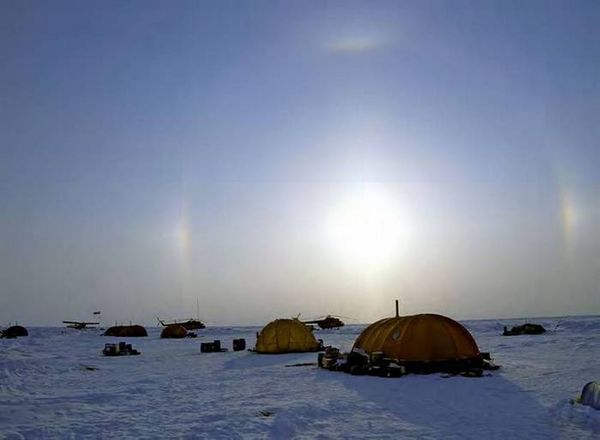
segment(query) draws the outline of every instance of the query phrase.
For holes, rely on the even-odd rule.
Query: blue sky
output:
[[[393,298],[401,297],[406,313],[434,311],[460,318],[580,313],[600,313],[599,194],[600,8],[596,2],[438,2],[74,2],[4,1],[0,3],[0,268],[0,320],[50,324],[102,309],[107,320],[150,322],[154,316],[192,315],[198,296],[204,318],[215,323],[260,323],[277,316],[341,313],[367,322],[392,312]]]

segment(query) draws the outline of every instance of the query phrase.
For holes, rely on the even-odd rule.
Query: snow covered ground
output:
[[[502,325],[522,324],[525,320],[487,321],[469,321],[464,323],[474,335],[482,351],[489,351],[502,369],[482,378],[444,377],[438,374],[425,376],[412,375],[393,379],[353,376],[321,370],[313,366],[289,367],[284,365],[316,361],[316,354],[258,355],[250,352],[200,353],[199,342],[220,339],[223,346],[231,348],[233,338],[245,337],[249,347],[254,345],[256,328],[211,328],[201,331],[198,339],[160,340],[158,328],[148,328],[150,337],[129,340],[143,355],[111,358],[99,354],[105,343],[128,339],[103,337],[97,331],[80,331],[55,328],[30,328],[30,337],[0,341],[0,438],[131,438],[168,437],[173,438],[329,438],[510,439],[585,439],[600,438],[600,411],[569,403],[589,380],[600,380],[600,317],[535,319],[551,331],[541,336],[501,337]],[[325,342],[348,350],[363,326],[347,326],[338,331],[321,331],[317,334]]]

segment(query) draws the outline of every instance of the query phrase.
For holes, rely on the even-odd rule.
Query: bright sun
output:
[[[393,261],[398,254],[405,249],[412,234],[412,226],[407,213],[402,211],[399,206],[399,201],[391,197],[383,188],[367,186],[341,199],[339,203],[335,206],[327,222],[327,239],[333,248],[344,261],[357,267],[368,270],[382,269]]]

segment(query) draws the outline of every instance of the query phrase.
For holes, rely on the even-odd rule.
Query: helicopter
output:
[[[164,321],[157,317],[157,319],[161,325],[165,327],[174,325],[178,325],[183,327],[187,330],[192,330],[203,329],[206,327],[204,323],[197,319],[190,318],[190,319],[182,321],[178,321],[176,320],[169,322]]]
[[[165,327],[173,325],[178,325],[183,327],[187,330],[194,330],[203,329],[207,326],[199,319],[200,314],[199,311],[199,300],[197,297],[197,319],[192,318],[185,320],[175,320],[168,322],[161,320],[158,316],[156,317],[158,321],[161,325]]]
[[[305,324],[315,324],[321,329],[325,329],[340,328],[346,324],[337,316],[331,315],[325,315],[327,316],[320,317],[314,320],[302,321]]]

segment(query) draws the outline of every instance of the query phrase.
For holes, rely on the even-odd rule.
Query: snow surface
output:
[[[504,439],[585,439],[600,438],[600,412],[571,402],[589,380],[600,380],[600,317],[534,319],[545,326],[550,332],[539,336],[501,337],[502,326],[521,324],[526,320],[484,321],[464,321],[476,339],[481,351],[489,351],[502,369],[482,378],[446,377],[439,375],[411,375],[398,378],[359,377],[317,369],[313,366],[289,367],[284,365],[316,361],[317,354],[258,355],[250,352],[200,353],[199,342],[220,339],[223,346],[231,348],[232,339],[244,337],[249,347],[254,345],[257,327],[201,329],[198,339],[160,340],[158,328],[148,328],[150,336],[146,338],[116,338],[99,336],[100,331],[51,328],[30,328],[30,337],[0,341],[0,438],[227,438],[302,438],[331,439],[335,438]],[[338,330],[319,331],[316,335],[326,343],[348,350],[364,326],[348,326]],[[139,356],[105,357],[100,353],[105,343],[126,340],[143,353]]]

